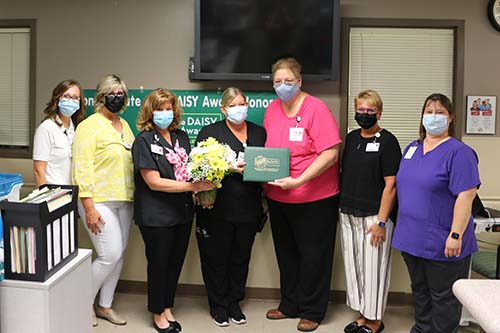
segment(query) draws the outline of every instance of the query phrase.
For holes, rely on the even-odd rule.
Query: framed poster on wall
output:
[[[471,95],[467,96],[466,113],[467,117],[466,121],[466,134],[495,134],[496,112],[496,96],[483,96]]]

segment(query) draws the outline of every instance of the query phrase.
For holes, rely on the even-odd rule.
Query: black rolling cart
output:
[[[44,185],[51,189],[59,187],[69,192],[60,197],[39,203],[29,203],[1,201],[0,205],[4,226],[5,274],[6,279],[44,282],[70,261],[78,254],[77,208],[78,192],[78,187],[69,185]]]

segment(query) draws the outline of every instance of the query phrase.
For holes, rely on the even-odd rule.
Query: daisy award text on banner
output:
[[[188,133],[192,147],[198,133],[203,127],[224,119],[224,116],[220,110],[222,92],[214,91],[184,90],[172,90],[173,93],[177,95],[183,110],[183,120],[180,128]],[[257,124],[262,125],[265,110],[276,96],[273,92],[245,92],[247,98],[249,111],[247,120]],[[125,112],[120,115],[128,122],[135,135],[139,132],[136,126],[136,121],[143,101],[153,89],[129,89],[129,101]],[[95,89],[84,89],[85,97],[86,117],[94,112],[94,105]]]

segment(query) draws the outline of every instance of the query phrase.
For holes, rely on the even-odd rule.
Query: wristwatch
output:
[[[451,233],[451,238],[458,240],[460,237],[460,235],[458,233],[454,232]]]
[[[386,224],[387,223],[383,221],[379,221],[378,224],[380,227],[385,228]]]

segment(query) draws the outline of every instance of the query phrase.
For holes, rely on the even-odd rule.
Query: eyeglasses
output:
[[[356,111],[356,113],[360,113],[361,114],[365,113],[371,115],[375,114],[377,113],[377,109],[373,108],[375,109],[369,108],[357,108]]]
[[[125,93],[121,91],[117,92],[112,92],[106,95],[112,97],[114,98],[115,97],[124,97],[125,95]]]
[[[278,86],[284,83],[284,84],[289,85],[293,85],[296,80],[298,79],[294,78],[286,78],[288,79],[281,80],[277,80],[273,81],[274,86]]]
[[[81,96],[73,96],[69,94],[63,94],[61,97],[62,99],[71,100],[78,102],[79,102],[81,98],[79,97]]]

